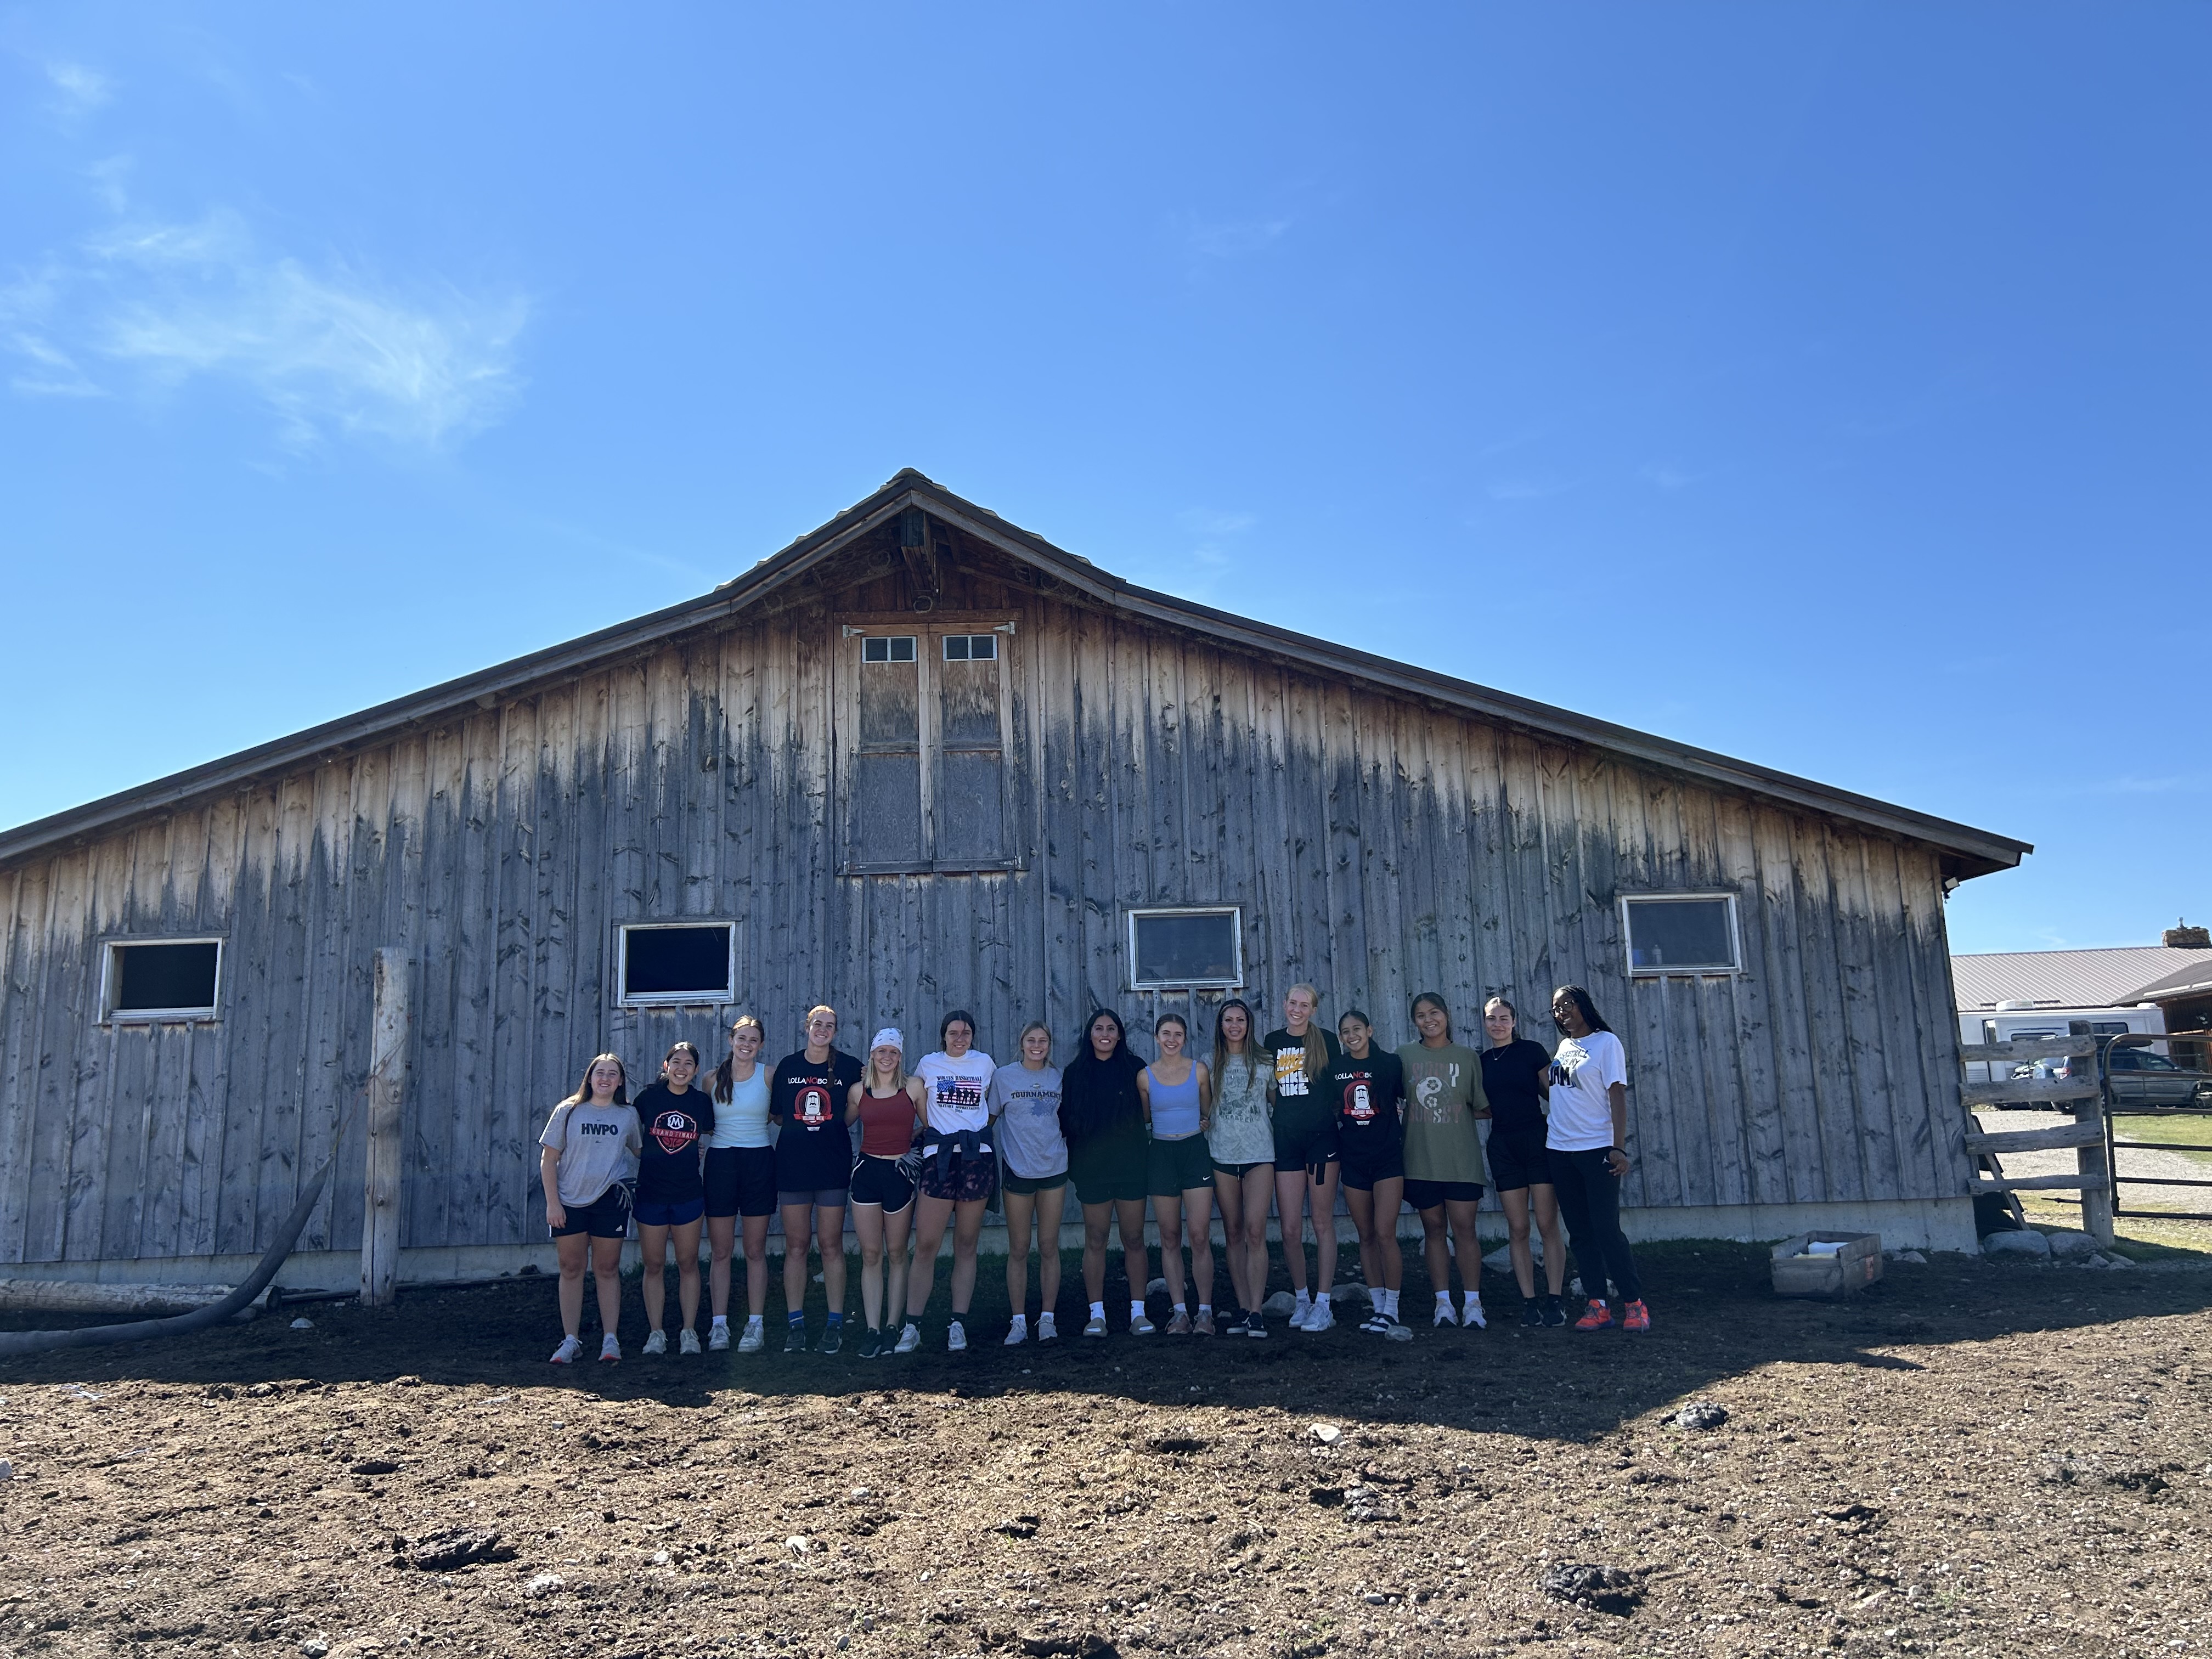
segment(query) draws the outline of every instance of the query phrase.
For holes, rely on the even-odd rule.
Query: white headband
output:
[[[902,1033],[896,1028],[884,1028],[876,1034],[871,1044],[871,1051],[877,1048],[889,1047],[899,1051],[902,1056],[903,1042]]]

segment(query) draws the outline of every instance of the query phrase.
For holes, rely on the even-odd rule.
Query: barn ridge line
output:
[[[1945,875],[1958,881],[2018,866],[2031,844],[1195,603],[1131,583],[953,493],[918,471],[905,468],[871,495],[706,594],[1,832],[0,866],[120,829],[200,797],[319,760],[331,760],[407,731],[466,714],[597,667],[746,610],[897,514],[915,506],[1110,607],[1404,696],[1516,727],[1544,738],[1585,746],[1738,793],[1765,797],[1941,848]]]

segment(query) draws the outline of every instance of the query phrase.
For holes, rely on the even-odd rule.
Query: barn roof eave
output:
[[[0,863],[111,830],[218,789],[237,787],[325,757],[334,758],[398,731],[462,716],[744,610],[909,505],[922,505],[980,539],[1118,609],[1547,736],[1594,747],[1737,791],[1765,795],[1938,848],[1948,875],[1960,880],[2017,866],[2031,845],[1224,611],[1130,583],[952,493],[914,469],[904,469],[869,496],[708,594],[0,833]]]

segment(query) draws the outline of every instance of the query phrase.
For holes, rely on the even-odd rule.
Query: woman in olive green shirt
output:
[[[1421,1039],[1395,1051],[1405,1069],[1407,1101],[1404,1127],[1405,1198],[1422,1218],[1425,1264],[1435,1297],[1434,1324],[1486,1327],[1480,1295],[1481,1255],[1476,1235],[1477,1210],[1487,1178],[1478,1122],[1490,1115],[1478,1054],[1454,1042],[1449,1008],[1440,995],[1427,991],[1414,998],[1410,1012]],[[1463,1288],[1462,1310],[1455,1317],[1449,1296],[1449,1267],[1455,1254]],[[1446,1247],[1447,1224],[1452,1249]]]

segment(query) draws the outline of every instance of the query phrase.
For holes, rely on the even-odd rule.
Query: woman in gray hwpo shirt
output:
[[[554,1364],[569,1364],[580,1357],[583,1275],[587,1258],[595,1278],[603,1338],[601,1360],[619,1361],[620,1255],[631,1217],[627,1181],[634,1176],[642,1139],[637,1113],[627,1102],[626,1073],[618,1056],[608,1052],[592,1059],[577,1091],[555,1108],[539,1139],[547,1219],[559,1259],[559,1301],[565,1336],[551,1357]]]

